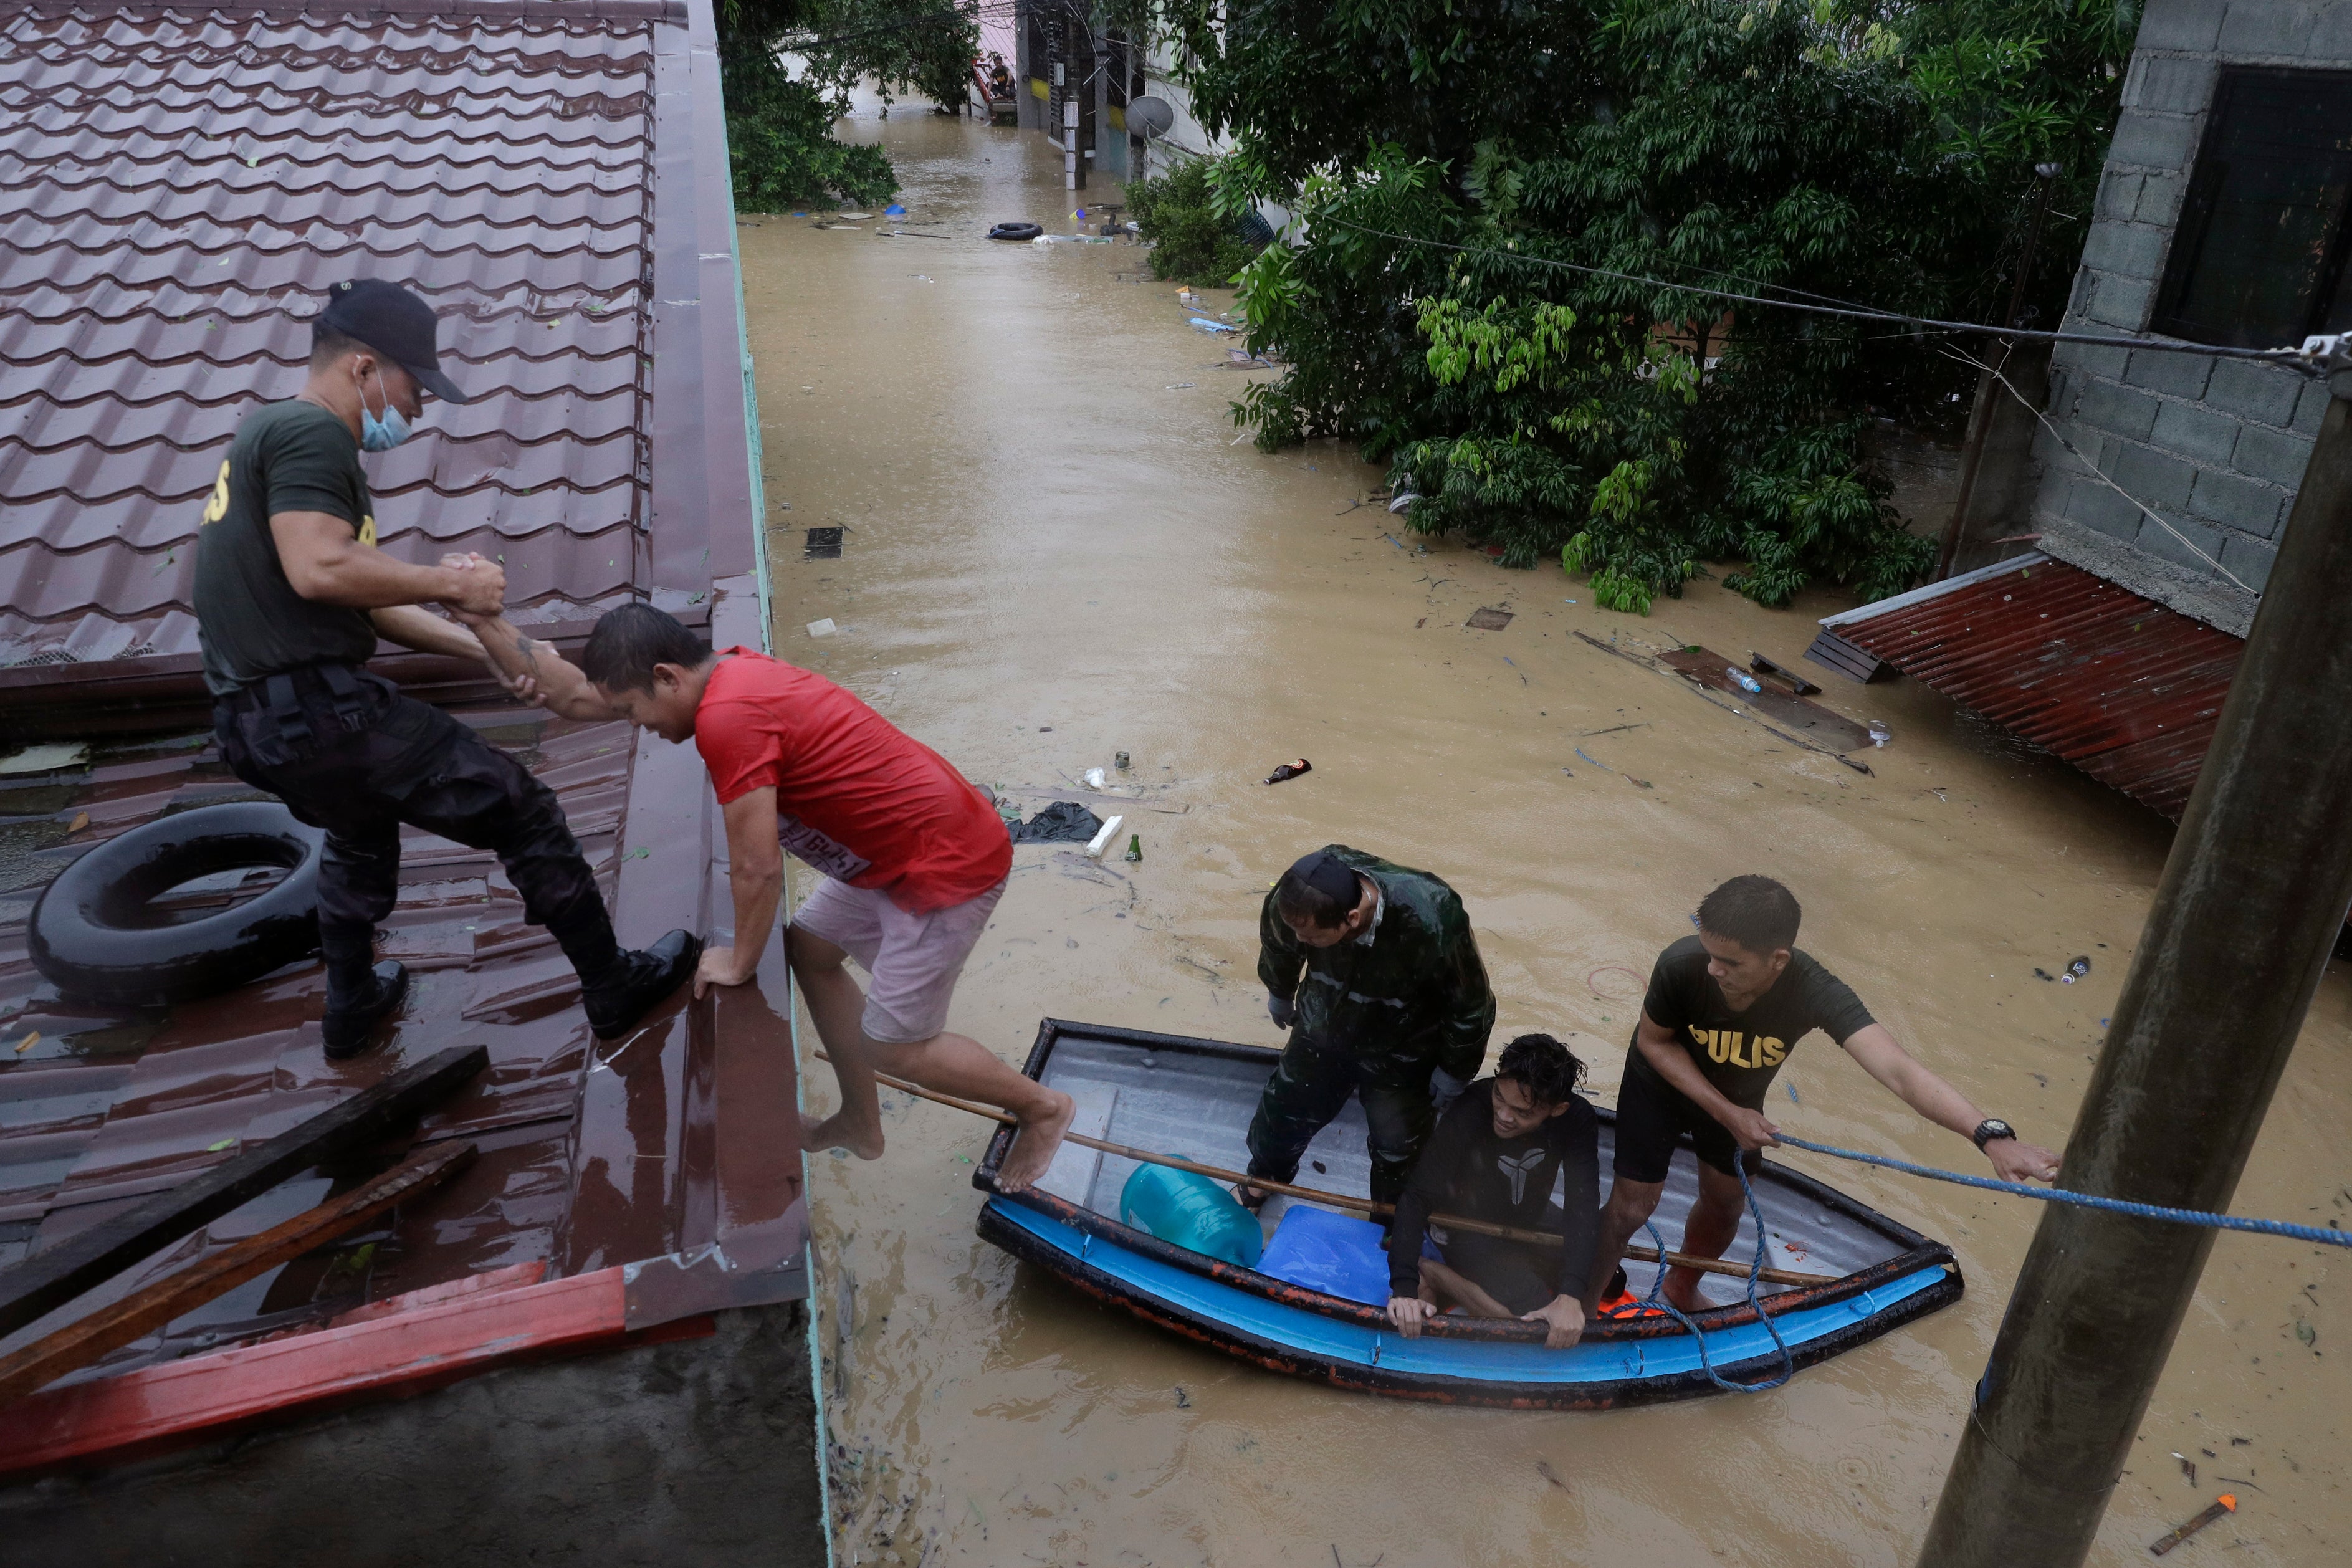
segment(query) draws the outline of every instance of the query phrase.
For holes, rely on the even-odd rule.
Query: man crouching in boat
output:
[[[1599,1267],[1613,1271],[1626,1244],[1658,1205],[1679,1134],[1689,1133],[1699,1161],[1697,1197],[1684,1225],[1683,1252],[1720,1258],[1735,1237],[1746,1204],[1735,1158],[1776,1146],[1778,1128],[1761,1110],[1768,1088],[1797,1040],[1817,1027],[1829,1035],[1873,1077],[1922,1116],[1975,1142],[2002,1181],[2054,1180],[2059,1158],[2046,1148],[2022,1142],[2007,1122],[1987,1118],[1959,1092],[1906,1052],[1846,985],[1794,944],[1801,909],[1788,889],[1771,879],[1751,875],[1734,878],[1706,896],[1696,910],[1697,934],[1670,945],[1657,959],[1628,1057],[1618,1104],[1612,1194],[1602,1215]],[[1698,1270],[1677,1266],[1667,1272],[1662,1294],[1684,1312],[1701,1309]]]
[[[1423,1323],[1448,1300],[1477,1316],[1543,1321],[1549,1349],[1575,1345],[1591,1313],[1598,1238],[1598,1118],[1574,1089],[1584,1065],[1552,1036],[1529,1033],[1506,1046],[1493,1078],[1473,1083],[1439,1121],[1399,1202],[1389,1241],[1391,1320],[1406,1337],[1417,1337]],[[1433,1212],[1560,1237],[1553,1245],[1486,1236],[1459,1226],[1430,1226]],[[1564,1173],[1563,1208],[1556,1225],[1548,1214],[1557,1173]],[[1437,1243],[1442,1259],[1423,1257],[1423,1234]]]
[[[1249,1175],[1289,1183],[1311,1140],[1357,1095],[1367,1121],[1370,1197],[1393,1204],[1436,1119],[1480,1068],[1496,1015],[1495,1000],[1461,899],[1442,879],[1336,844],[1304,857],[1286,871],[1262,905],[1259,976],[1269,991],[1269,1016],[1292,1036],[1263,1094],[1248,1131]],[[1266,1191],[1243,1184],[1234,1194],[1253,1210],[1264,1203]]]

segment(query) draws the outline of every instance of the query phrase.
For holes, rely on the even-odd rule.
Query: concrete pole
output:
[[[2352,897],[2352,649],[2342,611],[2352,599],[2352,434],[2340,372],[2285,534],[2064,1154],[2063,1185],[2090,1193],[2206,1210],[2226,1209]],[[2212,1232],[2051,1205],[2044,1214],[2011,1297],[1919,1559],[1921,1568],[2069,1568],[2084,1561],[2213,1241]]]

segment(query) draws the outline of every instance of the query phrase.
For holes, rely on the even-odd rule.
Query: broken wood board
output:
[[[1858,773],[1874,777],[1872,767],[1849,756],[1823,740],[1785,730],[1767,721],[1755,708],[1750,694],[1735,688],[1741,701],[1735,704],[1677,668],[1671,668],[1646,651],[1638,654],[1578,629],[1572,635],[1599,650],[1654,670],[1683,677],[1699,696],[1721,709],[1754,723],[1777,737],[1804,749],[1822,754]]]
[[[179,1318],[242,1284],[374,1219],[406,1198],[427,1191],[462,1168],[475,1154],[473,1143],[439,1144],[343,1194],[259,1234],[236,1243],[102,1308],[0,1359],[0,1405],[17,1399]]]
[[[485,1047],[450,1047],[176,1186],[0,1272],[0,1336],[15,1332],[114,1275],[316,1163],[374,1143],[445,1099],[479,1073],[488,1061]]]
[[[1871,740],[1867,729],[1822,705],[1767,684],[1760,693],[1751,693],[1739,687],[1728,672],[1735,661],[1703,647],[1670,649],[1659,656],[1660,662],[1693,682],[1730,695],[1735,702],[1743,703],[1773,722],[1795,731],[1825,749],[1842,752],[1870,747]]]

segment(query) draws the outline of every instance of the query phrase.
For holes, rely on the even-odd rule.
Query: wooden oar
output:
[[[1108,1153],[1370,1215],[1392,1215],[1394,1205],[1263,1178],[1073,1132],[1065,1134],[1066,1141]],[[907,1080],[877,1070],[877,1081],[929,1101],[1008,1125],[1018,1126],[1018,1119],[997,1109],[933,1091]],[[1431,1224],[1535,1245],[1561,1246],[1564,1238],[1553,1233],[1507,1226],[1457,1215],[1432,1215]],[[1668,1265],[1743,1279],[1748,1276],[1748,1268],[1717,1259],[1668,1251],[1663,1258]],[[1834,1283],[1836,1277],[1767,1268],[1756,1275],[1760,1281],[1792,1286]],[[1640,1261],[1658,1262],[1661,1254],[1648,1247],[1628,1246],[1624,1256]],[[824,1052],[817,1051],[817,1059],[831,1061]]]

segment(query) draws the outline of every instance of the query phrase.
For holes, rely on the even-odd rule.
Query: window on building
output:
[[[2199,151],[2152,326],[2156,331],[2201,342],[2257,347],[2296,345],[2307,334],[2352,329],[2352,296],[2347,293],[2347,205],[2352,203],[2352,74],[2225,68]]]

